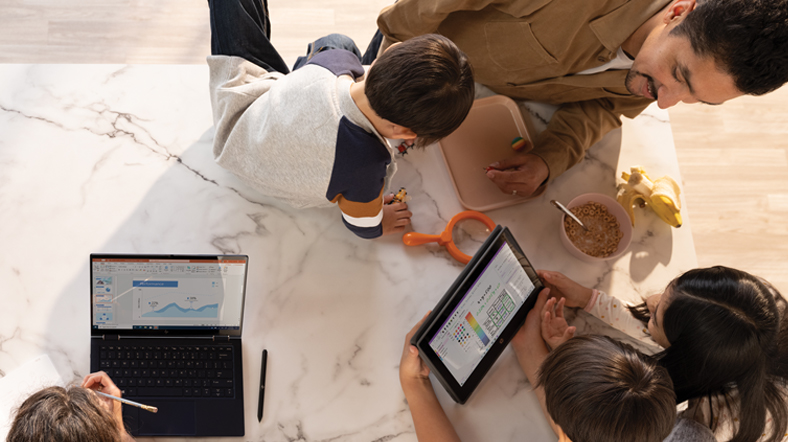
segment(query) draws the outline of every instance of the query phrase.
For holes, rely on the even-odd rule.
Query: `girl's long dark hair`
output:
[[[786,317],[786,302],[775,288],[767,282],[745,272],[720,266],[710,268],[691,270],[672,281],[667,290],[668,302],[663,318],[663,328],[671,346],[655,356],[671,375],[678,402],[694,398],[720,396],[718,403],[727,403],[730,415],[740,421],[731,442],[748,442],[758,440],[764,432],[768,412],[774,423],[767,441],[781,441],[788,425],[788,411],[785,400],[788,371],[788,321]],[[640,321],[649,322],[649,313],[644,303],[629,309]]]

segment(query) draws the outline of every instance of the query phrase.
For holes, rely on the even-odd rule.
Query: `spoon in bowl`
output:
[[[555,200],[550,200],[551,204],[553,205],[561,211],[571,218],[576,222],[584,229],[588,232],[588,229],[572,212],[559,202]]]

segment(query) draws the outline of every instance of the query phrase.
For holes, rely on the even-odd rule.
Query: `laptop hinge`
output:
[[[228,342],[229,342],[229,336],[215,336],[215,334],[212,338],[213,341]]]
[[[112,341],[116,341],[120,339],[120,336],[118,335],[102,335],[102,340]]]

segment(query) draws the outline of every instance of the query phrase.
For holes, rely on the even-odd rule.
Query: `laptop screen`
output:
[[[91,296],[93,329],[144,330],[172,329],[191,330],[240,330],[242,319],[245,284],[248,259],[244,256],[177,256],[91,255]]]

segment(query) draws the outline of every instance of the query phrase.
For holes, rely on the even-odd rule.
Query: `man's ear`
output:
[[[672,21],[682,17],[687,13],[691,11],[695,8],[696,4],[696,0],[676,0],[669,5],[664,17],[663,20],[665,24],[669,24]]]
[[[412,139],[417,138],[417,135],[411,130],[402,126],[395,124],[391,123],[392,125],[392,138],[397,139]]]

